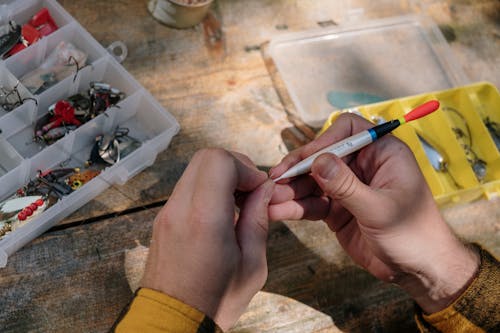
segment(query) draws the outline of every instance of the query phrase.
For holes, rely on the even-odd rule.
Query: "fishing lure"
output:
[[[456,108],[445,106],[441,109],[446,112],[449,116],[454,115],[458,122],[454,121],[455,126],[451,129],[454,133],[456,138],[459,142],[465,153],[467,159],[478,181],[483,181],[487,174],[487,163],[483,160],[479,158],[477,154],[473,148],[472,133],[467,122],[465,118]],[[458,126],[459,124],[464,126]]]
[[[441,172],[446,172],[448,168],[448,163],[447,161],[441,153],[433,146],[421,136],[417,134],[419,140],[430,163],[435,170]]]
[[[20,39],[17,44],[16,44],[7,52],[5,56],[9,57],[23,50],[29,46],[29,45],[33,44],[39,40],[42,36],[40,34],[36,29],[36,28],[28,24],[24,24],[21,29],[21,35]]]
[[[0,238],[31,220],[35,216],[46,210],[51,205],[64,196],[70,194],[100,174],[99,170],[90,169],[82,170],[79,168],[61,168],[42,171],[38,171],[37,176],[31,180],[24,186],[16,191],[15,195],[0,203]]]
[[[29,24],[34,27],[38,30],[41,36],[46,36],[57,30],[59,26],[55,22],[47,8],[43,8],[34,15],[28,23]]]
[[[141,145],[140,141],[133,138],[128,135],[129,130],[126,128],[122,128],[118,127],[113,134],[100,135],[96,137],[96,142],[91,152],[90,158],[86,163],[90,165],[95,163],[99,164],[112,165],[116,163],[139,147]]]
[[[14,230],[42,212],[47,208],[47,200],[42,196],[25,196],[21,197],[12,197],[0,204],[0,238],[9,232]]]
[[[21,26],[17,25],[14,21],[10,21],[9,23],[0,27],[0,56],[3,57],[21,40]]]
[[[47,144],[51,144],[72,130],[73,130],[107,110],[110,106],[114,105],[124,98],[125,94],[115,88],[113,88],[108,84],[100,82],[91,82],[89,90],[85,93],[79,93],[71,96],[66,99],[60,100],[48,107],[48,113],[38,121],[35,127],[34,140],[44,142]]]
[[[59,28],[51,16],[47,8],[43,8],[33,16],[27,23],[22,26],[16,25],[12,20],[10,24],[15,26],[15,37],[18,37],[14,43],[14,38],[9,39],[10,43],[6,43],[4,52],[0,52],[3,56],[8,57],[13,55],[23,50],[29,46],[35,43],[43,37],[48,35]]]
[[[81,68],[85,66],[87,61],[88,55],[87,53],[79,49],[73,44],[71,42],[61,41],[53,49],[38,67],[24,74],[20,79],[22,83],[32,94],[36,95],[40,94],[57,83],[63,80],[72,74],[76,76]]]
[[[17,85],[10,91],[8,91],[4,86],[0,87],[0,102],[2,109],[3,109],[8,112],[11,111],[22,104],[23,100],[20,95],[17,89]]]
[[[494,122],[488,117],[487,116],[484,120],[484,124],[485,124],[498,150],[500,151],[500,127],[498,123]]]
[[[43,171],[39,171],[36,177],[28,182],[28,183],[17,191],[17,196],[41,195],[45,197],[48,201],[53,202],[58,199],[73,192],[73,190],[65,181],[68,177],[79,170],[78,168],[62,168]]]
[[[19,80],[14,87],[10,91],[4,87],[0,85],[0,104],[1,108],[8,112],[13,110],[24,103],[24,102],[28,100],[32,100],[38,106],[38,101],[31,97],[22,97],[18,89]]]
[[[109,84],[101,82],[91,82],[90,85],[89,93],[91,104],[91,116],[94,117],[107,109],[111,106],[115,105],[122,100],[125,96],[125,94],[116,88],[112,88]]]
[[[76,190],[100,174],[100,170],[88,169],[83,171],[79,171],[69,176],[66,181],[69,186],[74,190]]]
[[[38,135],[37,134],[36,139],[43,140],[46,144],[51,144],[64,136],[71,131],[76,129],[78,127],[74,126],[64,126],[60,127],[54,128],[44,134]]]

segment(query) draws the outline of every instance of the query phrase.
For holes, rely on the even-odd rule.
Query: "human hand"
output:
[[[269,209],[270,220],[294,219],[324,220],[335,234],[339,242],[355,262],[380,279],[398,284],[409,293],[426,312],[431,313],[444,308],[460,295],[476,272],[479,260],[478,255],[463,245],[453,234],[441,216],[423,176],[420,171],[412,153],[407,146],[392,135],[388,135],[342,160],[331,154],[323,154],[314,161],[310,174],[298,177],[276,185]],[[314,141],[292,152],[270,171],[271,178],[277,178],[292,166],[306,157],[326,146],[373,126],[363,118],[350,114],[343,114],[324,134]]]
[[[175,188],[171,197],[158,214],[154,222],[152,241],[142,286],[160,291],[183,301],[208,315],[224,330],[230,328],[244,311],[251,299],[263,286],[267,277],[266,246],[268,226],[268,204],[273,192],[274,185],[264,172],[258,170],[246,156],[217,149],[206,149],[196,153]],[[235,202],[235,191],[244,194]],[[239,214],[235,213],[236,203],[240,209]]]

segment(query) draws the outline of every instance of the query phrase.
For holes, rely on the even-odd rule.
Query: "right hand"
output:
[[[276,185],[269,210],[270,220],[295,219],[324,220],[335,233],[340,244],[356,262],[378,278],[401,285],[427,313],[431,313],[442,309],[458,297],[476,272],[478,265],[478,255],[464,246],[453,234],[441,216],[430,191],[410,149],[391,134],[369,145],[358,152],[341,160],[333,154],[323,154],[314,161],[310,174],[298,177]],[[314,141],[292,152],[270,171],[271,178],[276,178],[301,160],[328,145],[373,126],[370,122],[351,114],[343,114],[324,134]]]

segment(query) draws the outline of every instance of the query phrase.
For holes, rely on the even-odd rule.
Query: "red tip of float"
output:
[[[435,100],[431,100],[417,107],[410,112],[404,116],[405,121],[407,122],[418,119],[427,115],[435,111],[439,108],[440,104],[439,101]]]

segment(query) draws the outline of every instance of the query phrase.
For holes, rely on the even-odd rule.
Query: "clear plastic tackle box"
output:
[[[348,21],[338,26],[314,29],[310,31],[287,33],[273,39],[269,46],[269,52],[274,62],[301,119],[312,127],[321,127],[331,113],[348,108],[421,93],[446,89],[469,83],[460,67],[456,63],[450,48],[436,24],[429,17],[416,15],[408,15],[374,20],[360,20]]]
[[[64,197],[20,227],[0,238],[0,267],[5,267],[8,256],[85,204],[113,184],[122,184],[154,162],[158,153],[167,148],[173,136],[179,131],[180,127],[175,118],[168,112],[120,65],[118,61],[54,0],[27,0],[23,1],[0,2],[0,25],[12,20],[22,25],[41,9],[46,7],[58,26],[57,30],[20,52],[0,62],[0,86],[10,90],[16,86],[25,102],[9,112],[0,107],[0,202],[12,196],[20,188],[36,176],[39,171],[56,168],[62,165],[66,167],[79,167],[85,164],[98,136],[107,133],[112,133],[117,127],[128,128],[130,136],[139,141],[141,146],[116,163],[103,169],[100,174],[78,189]],[[34,127],[38,120],[47,114],[50,105],[88,88],[91,82],[105,82],[124,93],[125,97],[118,103],[50,145],[41,144],[33,140]],[[87,65],[74,75],[70,75],[38,95],[32,94],[18,82],[22,76],[40,65],[49,54],[61,41],[70,42],[88,55]]]

